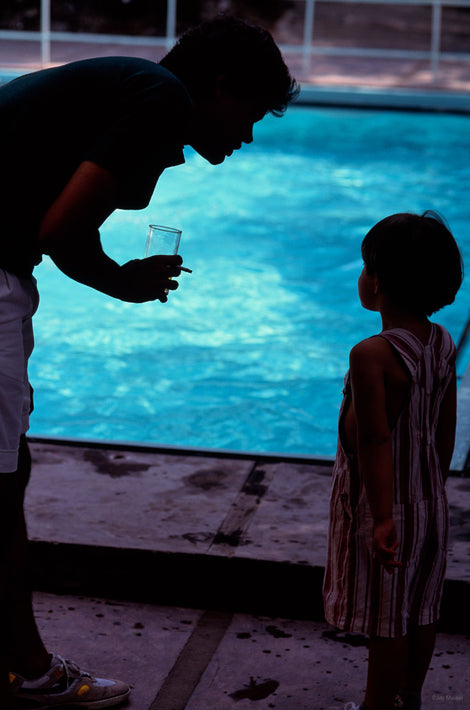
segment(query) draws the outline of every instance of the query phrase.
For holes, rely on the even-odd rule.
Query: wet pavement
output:
[[[37,593],[35,606],[39,626],[49,648],[106,677],[117,677],[129,683],[133,688],[128,708],[136,710],[341,710],[347,702],[359,702],[363,699],[367,662],[367,650],[362,637],[344,638],[329,635],[331,630],[323,623],[240,613],[221,612],[99,599],[77,596]],[[423,694],[423,710],[467,710],[470,706],[470,681],[468,673],[470,650],[470,636],[440,633]]]
[[[124,679],[134,687],[129,708],[136,710],[194,710],[247,708],[289,710],[338,710],[350,701],[360,702],[364,691],[367,654],[366,639],[359,635],[338,634],[324,622],[321,601],[321,584],[325,558],[331,462],[194,451],[181,451],[36,440],[32,442],[33,472],[27,500],[38,623],[49,648],[99,673]],[[470,708],[470,628],[468,612],[470,569],[469,477],[451,476],[448,487],[452,518],[449,562],[438,642],[426,685],[424,708]]]

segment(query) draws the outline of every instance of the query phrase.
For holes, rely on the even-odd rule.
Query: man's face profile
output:
[[[223,85],[219,85],[214,98],[201,101],[195,106],[195,119],[190,144],[200,155],[214,165],[221,163],[236,150],[240,149],[243,143],[247,144],[253,142],[253,127],[255,123],[263,118],[265,114],[265,110],[261,108],[259,101],[252,99],[243,99],[236,97],[229,91],[224,89]]]

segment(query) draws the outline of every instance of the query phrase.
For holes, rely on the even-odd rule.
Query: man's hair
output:
[[[380,288],[393,302],[405,308],[411,313],[428,316],[454,301],[463,279],[463,263],[459,249],[453,236],[441,217],[435,212],[427,211],[422,215],[406,213],[395,214],[380,221],[368,232],[363,241],[361,249],[366,271],[370,275],[377,275]]]
[[[220,16],[187,31],[165,57],[159,63],[176,75],[186,86],[193,99],[205,99],[214,97],[217,77],[223,76],[225,88],[237,98],[243,100],[257,100],[265,111],[278,115],[282,115],[299,90],[296,82],[291,76],[278,48],[269,32],[261,27],[250,25],[238,18]]]

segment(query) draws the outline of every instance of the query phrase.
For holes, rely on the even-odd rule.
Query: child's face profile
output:
[[[377,295],[378,297],[378,280],[376,275],[369,275],[365,266],[364,266],[358,280],[358,293],[361,304],[365,309],[373,311],[378,310]]]

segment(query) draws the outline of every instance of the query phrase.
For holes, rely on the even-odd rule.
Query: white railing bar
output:
[[[387,57],[399,59],[417,58],[429,60],[430,50],[402,50],[371,48],[343,47],[324,46],[313,44],[304,50],[308,55],[315,54],[362,57]],[[81,33],[51,32],[50,37],[51,41],[63,42],[109,44],[166,47],[166,37],[134,37],[118,35],[109,35]],[[40,42],[40,33],[31,31],[0,30],[0,39],[30,41]],[[470,53],[441,51],[439,55],[441,59],[465,61],[470,61]],[[278,44],[281,52],[299,54],[304,51],[303,44],[293,45]]]
[[[441,51],[440,56],[441,60],[443,59],[447,61],[470,61],[470,54],[468,53]]]
[[[402,50],[371,48],[343,47],[322,46],[313,44],[306,48],[302,44],[294,45],[279,44],[279,48],[283,53],[298,54],[304,52],[309,55],[315,54],[362,57],[385,57],[400,59],[424,59],[429,61],[430,50]],[[83,33],[50,32],[50,41],[99,44],[111,44],[145,46],[166,47],[166,37],[135,37],[116,35],[99,35]],[[30,41],[40,42],[40,32],[34,32],[7,30],[0,30],[0,39]],[[439,55],[441,59],[464,61],[470,61],[470,53],[456,52],[445,52],[441,51]]]
[[[41,39],[41,35],[40,31],[33,31],[11,30],[0,30],[0,39],[9,40],[30,41],[34,41],[39,42]]]
[[[360,0],[361,3],[366,4],[388,5],[429,6],[433,5],[433,0]],[[470,7],[470,0],[437,0],[442,6],[455,7]],[[344,3],[353,3],[357,4],[359,0],[335,0],[335,2]],[[328,4],[329,0],[317,0],[321,3]],[[296,1],[300,1],[305,2],[310,0],[293,0]]]
[[[51,41],[89,44],[112,44],[146,46],[166,46],[168,40],[163,36],[159,37],[116,35],[111,35],[87,33],[76,33],[60,32],[50,31],[49,36]],[[40,32],[29,31],[0,30],[0,39],[11,39],[40,42]]]
[[[403,50],[372,48],[342,47],[335,47],[327,46],[313,45],[307,49],[309,55],[314,54],[360,57],[379,57],[397,59],[424,59],[429,61],[430,55],[429,50]],[[441,52],[439,57],[447,59],[470,60],[470,53],[457,53]],[[279,45],[280,50],[284,53],[289,54],[299,54],[303,49],[301,45]]]

